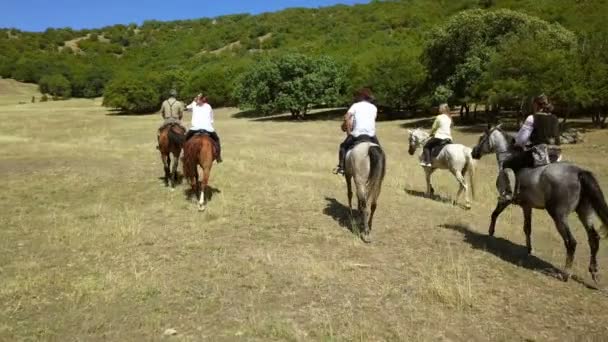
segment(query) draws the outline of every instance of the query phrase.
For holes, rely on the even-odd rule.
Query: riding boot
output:
[[[157,132],[157,144],[156,149],[159,150],[160,150],[160,146],[159,142],[160,136],[160,132]]]
[[[341,144],[339,151],[339,160],[338,165],[333,171],[334,174],[338,174],[343,175],[344,173],[344,163],[345,165],[344,156],[345,152],[343,147]]]
[[[424,148],[423,151],[421,163],[421,165],[427,167],[431,166],[431,150],[428,148]]]
[[[499,194],[498,198],[499,202],[509,202],[513,201],[515,192],[514,190],[516,182],[515,172],[511,169],[507,168],[501,170],[498,175],[497,182],[497,187]]]

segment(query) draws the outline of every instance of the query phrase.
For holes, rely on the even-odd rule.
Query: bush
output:
[[[69,80],[64,76],[60,74],[52,74],[54,75],[44,76],[39,80],[39,86],[40,92],[50,94],[54,97],[69,98],[71,95],[71,85]]]
[[[135,75],[123,75],[122,77],[116,78],[109,82],[104,91],[104,96],[103,105],[107,107],[113,108],[130,113],[150,113],[158,110],[161,102],[161,98],[156,85],[153,81],[139,78]]]

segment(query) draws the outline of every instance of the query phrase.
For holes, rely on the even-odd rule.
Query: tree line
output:
[[[398,111],[424,109],[444,100],[462,107],[464,119],[470,119],[478,105],[488,118],[495,118],[504,109],[525,113],[529,97],[544,91],[556,104],[558,113],[564,117],[590,113],[598,125],[602,124],[608,111],[608,31],[601,16],[608,11],[606,1],[539,0],[535,2],[462,0],[429,2],[421,0],[375,1],[365,5],[339,6],[317,9],[293,9],[259,15],[233,15],[207,19],[166,22],[148,21],[141,25],[119,25],[93,30],[50,29],[42,33],[31,33],[10,29],[0,30],[0,75],[39,84],[41,91],[59,97],[104,97],[104,104],[127,112],[140,113],[155,111],[170,88],[176,88],[184,100],[204,91],[216,106],[237,105],[264,114],[288,110],[295,118],[303,118],[312,106],[347,105],[355,88],[371,86],[380,106]]]

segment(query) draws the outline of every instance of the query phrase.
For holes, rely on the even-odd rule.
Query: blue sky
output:
[[[229,0],[166,0],[154,1],[132,0],[104,0],[100,1],[74,0],[2,0],[0,7],[0,28],[15,28],[26,31],[43,31],[47,28],[71,27],[75,29],[90,28],[97,28],[109,25],[134,23],[141,24],[144,20],[153,19],[165,21],[180,19],[191,19],[205,17],[214,17],[225,14],[244,13],[249,13],[253,14],[278,10],[291,7],[319,7],[337,4],[345,4],[368,3],[368,0]]]

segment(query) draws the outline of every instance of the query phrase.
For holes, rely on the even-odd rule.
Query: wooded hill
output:
[[[94,97],[106,94],[106,105],[134,112],[154,111],[169,88],[176,87],[185,99],[203,90],[216,105],[240,105],[257,108],[238,86],[261,64],[300,54],[312,58],[329,58],[337,67],[340,83],[326,86],[335,87],[342,96],[332,96],[336,102],[347,103],[352,90],[361,86],[372,86],[380,104],[397,109],[428,106],[448,98],[452,104],[484,103],[514,107],[535,91],[543,91],[556,98],[568,112],[590,110],[595,113],[606,110],[608,63],[608,29],[603,23],[603,15],[608,12],[608,3],[603,0],[576,1],[568,0],[446,0],[441,1],[405,0],[401,1],[374,1],[366,5],[338,6],[315,9],[294,8],[255,16],[244,14],[169,22],[147,21],[142,24],[116,25],[92,30],[49,29],[41,33],[24,32],[14,29],[0,29],[0,76],[40,84],[41,91],[60,97]],[[276,105],[266,111],[290,109]],[[498,9],[510,9],[518,12],[505,12]],[[530,74],[539,75],[540,81]]]

